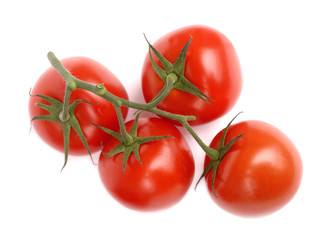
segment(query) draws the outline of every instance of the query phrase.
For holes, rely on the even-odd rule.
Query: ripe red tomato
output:
[[[174,63],[185,44],[186,44],[192,36],[192,41],[188,48],[186,59],[184,76],[204,93],[215,101],[209,101],[211,105],[207,104],[199,98],[189,93],[174,89],[170,93],[158,106],[158,108],[174,113],[184,115],[195,115],[197,120],[189,122],[192,126],[209,122],[224,115],[234,106],[240,95],[242,87],[242,77],[240,64],[235,49],[227,37],[217,30],[203,26],[189,26],[174,31],[162,37],[152,44],[169,62]],[[151,101],[160,91],[164,85],[164,81],[160,79],[153,69],[150,59],[149,54],[146,55],[142,71],[142,89],[146,102]],[[155,57],[153,57],[158,66],[162,66],[159,60]]]
[[[151,211],[163,209],[171,206],[181,200],[189,188],[193,180],[195,167],[193,157],[190,149],[186,141],[178,129],[173,125],[163,119],[155,118],[140,118],[138,124],[137,137],[162,136],[172,136],[176,138],[166,138],[146,143],[141,145],[139,151],[141,161],[143,165],[141,165],[133,154],[130,155],[125,168],[125,173],[123,173],[123,152],[111,157],[107,157],[102,153],[108,153],[116,147],[119,142],[114,138],[110,138],[104,147],[99,159],[99,171],[102,182],[109,193],[118,201],[125,206],[134,210],[147,211]],[[126,123],[126,128],[128,132],[132,129],[133,120]]]
[[[246,121],[230,126],[226,138],[225,144],[235,137],[243,133],[244,134],[232,147],[224,157],[219,166],[216,174],[215,185],[216,198],[212,189],[211,181],[212,175],[211,171],[205,176],[209,192],[213,200],[222,208],[231,213],[242,216],[263,216],[275,212],[284,206],[293,198],[297,191],[301,181],[303,168],[301,158],[297,149],[288,137],[283,133],[272,125],[259,121]],[[218,149],[224,129],[211,141],[210,147]],[[206,156],[205,161],[205,168],[210,160]]]
[[[118,129],[118,122],[115,110],[111,103],[96,95],[87,91],[81,89],[77,89],[71,93],[69,104],[80,98],[94,104],[82,103],[78,104],[75,111],[75,115],[85,136],[91,152],[100,150],[102,142],[109,138],[109,135],[91,124],[91,122],[104,126],[110,129]],[[68,69],[71,74],[80,80],[95,84],[100,84],[104,83],[106,89],[115,95],[123,98],[128,99],[127,92],[119,80],[105,67],[99,63],[91,59],[83,57],[71,57],[61,61],[64,66]],[[29,110],[31,118],[40,115],[46,115],[50,113],[39,107],[35,106],[36,102],[48,104],[47,101],[33,95],[39,94],[48,96],[63,102],[65,91],[65,81],[53,67],[51,67],[43,73],[38,80],[32,90],[29,102]],[[60,151],[64,151],[63,134],[62,128],[60,122],[53,122],[41,120],[34,120],[33,127],[41,138],[52,147]],[[88,153],[76,132],[73,129],[70,133],[69,154],[76,155],[80,155]],[[122,114],[126,117],[128,109],[122,107]]]

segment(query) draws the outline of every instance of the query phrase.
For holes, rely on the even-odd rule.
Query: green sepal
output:
[[[63,109],[63,103],[60,101],[51,97],[37,94],[38,95],[30,95],[33,97],[38,97],[45,100],[51,104],[36,103],[36,106],[42,108],[50,113],[46,115],[39,115],[32,118],[30,122],[37,120],[41,120],[61,123],[63,133],[64,147],[64,156],[65,154],[64,164],[61,170],[62,171],[66,165],[68,160],[69,151],[70,133],[72,127],[79,137],[88,153],[92,160],[92,156],[86,139],[78,121],[74,113],[76,108],[79,103],[83,103],[94,104],[84,100],[77,100],[73,102],[73,103],[69,105],[69,112],[70,116],[68,120],[64,122],[59,117]]]
[[[31,95],[31,97],[38,97],[50,103],[50,105],[37,102],[35,105],[49,112],[49,114],[47,115],[43,115],[35,116],[35,117],[31,119],[31,121],[38,120],[44,120],[54,122],[59,122],[59,115],[63,108],[63,103],[58,100],[55,99],[47,96],[41,95],[37,94],[39,95]]]
[[[142,137],[138,137],[137,135],[138,125],[138,121],[140,114],[141,113],[138,113],[135,119],[132,127],[129,133],[129,135],[132,139],[132,143],[128,144],[125,143],[121,134],[121,133],[113,131],[93,123],[92,124],[97,127],[109,134],[115,138],[119,141],[119,144],[113,149],[110,152],[106,153],[102,153],[107,157],[111,157],[123,152],[123,173],[125,173],[125,170],[126,164],[131,154],[132,153],[133,153],[138,162],[142,165],[144,165],[143,164],[140,158],[139,151],[140,146],[143,144],[154,141],[159,140],[170,137],[175,138],[172,136],[158,136]]]
[[[99,128],[105,132],[109,134],[115,138],[120,141],[122,140],[121,134],[117,132],[106,128],[91,122],[91,124]]]
[[[63,166],[61,170],[62,171],[66,165],[68,160],[69,149],[70,129],[71,129],[69,124],[67,123],[69,122],[64,122],[66,123],[62,123],[63,135],[64,142],[64,146],[65,160]]]
[[[208,163],[200,177],[197,182],[195,186],[195,190],[202,179],[204,177],[211,171],[212,171],[212,179],[211,181],[213,192],[216,198],[218,197],[215,190],[215,182],[216,176],[218,169],[219,166],[224,157],[235,143],[242,137],[245,135],[241,134],[234,138],[229,142],[225,145],[225,141],[228,130],[232,123],[241,112],[239,112],[229,123],[225,129],[222,135],[220,143],[217,149],[218,153],[219,153],[217,157],[215,159],[211,159],[209,163]]]
[[[209,97],[205,94],[197,87],[193,84],[184,76],[185,68],[186,57],[187,51],[192,40],[192,36],[182,49],[180,53],[177,58],[176,62],[173,64],[168,61],[162,54],[155,49],[153,45],[149,42],[145,35],[145,38],[149,46],[149,54],[151,63],[154,70],[159,77],[166,83],[166,79],[170,74],[174,74],[178,77],[174,83],[173,88],[192,94],[199,98],[208,104],[211,105],[209,101],[215,101]],[[163,68],[162,68],[156,64],[152,56],[151,50],[160,61]]]

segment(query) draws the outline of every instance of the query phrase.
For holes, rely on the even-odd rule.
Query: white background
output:
[[[0,38],[1,116],[0,215],[0,239],[193,239],[301,239],[331,239],[330,227],[331,203],[330,111],[331,51],[331,8],[326,1],[192,1],[143,1],[61,1],[14,1],[0,2]],[[28,108],[29,91],[43,71],[50,66],[46,56],[48,51],[54,51],[59,58],[81,55],[95,59],[105,65],[123,82],[132,100],[142,101],[140,83],[141,68],[147,49],[143,33],[153,42],[164,34],[177,28],[194,24],[204,24],[218,29],[231,40],[237,51],[242,65],[244,88],[238,104],[223,118],[195,129],[207,143],[239,111],[245,111],[237,120],[256,119],[268,122],[278,127],[290,137],[301,153],[304,166],[304,174],[301,187],[293,200],[282,210],[267,217],[254,219],[237,217],[224,212],[212,202],[203,183],[194,192],[193,185],[185,197],[178,205],[164,211],[152,213],[141,213],[126,209],[110,197],[101,184],[97,170],[88,157],[78,158],[71,157],[64,171],[60,172],[63,162],[63,155],[44,144],[30,127]],[[190,136],[186,134],[195,156],[196,166],[195,183],[202,170],[204,154]]]

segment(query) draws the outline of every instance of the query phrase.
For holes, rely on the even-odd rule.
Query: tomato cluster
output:
[[[124,87],[114,74],[101,64],[89,58],[79,57],[68,58],[58,62],[51,57],[52,67],[42,74],[31,92],[29,109],[34,128],[43,140],[56,149],[65,152],[66,158],[68,154],[81,155],[101,150],[98,166],[100,177],[107,191],[124,206],[135,210],[148,211],[160,210],[172,206],[182,199],[192,184],[195,171],[194,159],[189,146],[181,132],[177,128],[178,124],[184,126],[193,136],[206,153],[205,168],[200,179],[205,178],[211,198],[223,209],[239,216],[263,216],[277,211],[289,202],[298,190],[302,175],[302,163],[300,155],[291,140],[281,131],[267,123],[260,121],[244,121],[227,127],[219,132],[207,147],[190,126],[208,123],[224,115],[231,110],[239,98],[242,88],[242,75],[239,61],[235,49],[227,37],[217,30],[209,27],[194,25],[175,30],[151,44],[143,65],[141,80],[146,104],[133,103],[128,100],[128,95]],[[149,111],[162,117],[141,118],[139,113],[134,120],[125,121],[129,107]]]

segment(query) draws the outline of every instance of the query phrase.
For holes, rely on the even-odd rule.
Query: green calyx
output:
[[[224,157],[235,143],[236,143],[238,139],[245,135],[243,134],[242,134],[234,138],[226,144],[225,143],[226,136],[229,128],[232,123],[235,119],[241,112],[239,112],[229,123],[225,129],[222,135],[220,143],[217,149],[217,150],[219,154],[215,158],[211,158],[210,162],[207,165],[195,186],[195,190],[202,179],[204,177],[210,172],[208,171],[212,171],[212,183],[211,181],[213,191],[216,198],[217,198],[217,194],[216,193],[214,184],[215,182],[216,175],[218,168]]]
[[[164,138],[172,137],[173,139],[173,136],[158,136],[142,137],[138,137],[137,135],[138,125],[138,121],[140,114],[141,113],[138,113],[135,119],[131,130],[128,134],[124,140],[123,134],[103,127],[93,123],[92,124],[98,127],[107,133],[111,135],[120,142],[115,148],[108,153],[103,153],[107,157],[111,157],[122,152],[124,153],[123,160],[123,173],[125,173],[125,167],[131,153],[133,153],[137,160],[142,166],[143,164],[139,155],[139,149],[142,144],[147,143],[153,141],[160,140]]]
[[[171,80],[173,84],[172,88],[174,88],[182,91],[187,92],[196,96],[208,104],[211,105],[209,101],[214,101],[202,92],[199,88],[194,85],[184,76],[185,68],[186,54],[189,46],[192,40],[191,37],[182,49],[175,63],[171,63],[160,53],[152,46],[145,36],[145,38],[149,46],[149,53],[152,66],[157,75],[167,84],[167,81]],[[160,61],[163,67],[162,68],[156,64],[152,56],[151,52],[152,50],[155,55]]]
[[[68,106],[68,113],[63,120],[63,104],[62,102],[50,97],[42,95],[32,95],[32,97],[38,97],[45,100],[50,103],[50,105],[41,103],[36,103],[36,106],[42,108],[50,113],[47,115],[42,115],[36,116],[30,121],[41,120],[53,122],[57,122],[61,123],[63,132],[64,146],[65,159],[64,164],[61,170],[62,171],[66,165],[68,160],[69,150],[69,146],[70,132],[72,127],[79,137],[90,156],[92,160],[92,158],[87,141],[82,130],[78,121],[74,113],[76,108],[79,103],[84,103],[93,104],[84,100],[77,100]]]

